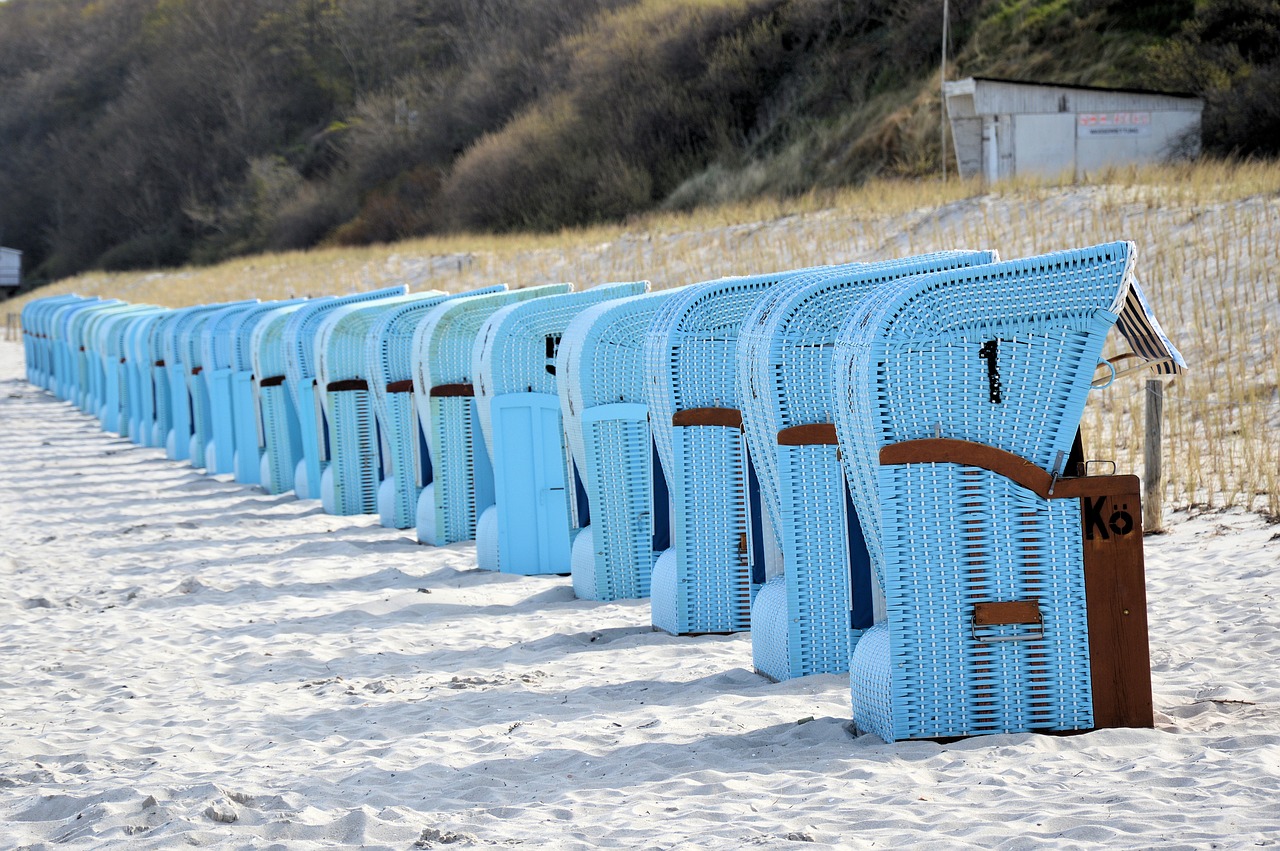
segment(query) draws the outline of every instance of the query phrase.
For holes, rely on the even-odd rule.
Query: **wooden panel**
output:
[[[672,417],[672,426],[715,426],[736,428],[741,429],[742,425],[741,411],[734,409],[706,407],[683,410],[675,412]]]
[[[396,393],[413,392],[414,386],[412,378],[388,383],[386,387],[386,393]]]
[[[1142,517],[1138,478],[1133,476],[1089,477],[1080,482],[1119,480],[1129,483],[1128,492],[1097,494],[1081,497],[1083,549],[1095,723],[1097,727],[1153,727],[1153,713],[1144,569]]]
[[[468,383],[459,383],[455,384],[450,384],[438,385],[431,388],[430,393],[431,397],[470,397],[475,395],[473,385]]]
[[[1035,599],[1025,601],[1013,601],[978,603],[974,605],[973,622],[975,626],[996,626],[1020,624],[1040,624],[1042,620],[1039,604]]]
[[[203,369],[202,366],[196,366],[191,369],[191,373],[194,377],[194,375],[200,375]]]
[[[780,430],[777,434],[777,444],[794,446],[805,445],[839,445],[834,424],[828,423],[815,423],[795,426]]]
[[[286,375],[279,375],[275,376],[267,377],[259,381],[259,387],[269,387],[282,385],[286,379]]]

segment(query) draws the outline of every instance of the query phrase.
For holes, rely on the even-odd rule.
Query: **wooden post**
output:
[[[1163,510],[1162,438],[1163,400],[1163,382],[1158,379],[1149,379],[1146,384],[1146,405],[1145,418],[1143,527],[1148,532],[1163,532],[1162,518]]]
[[[18,314],[6,312],[5,336],[5,341],[13,341],[17,339],[16,331],[18,326]]]

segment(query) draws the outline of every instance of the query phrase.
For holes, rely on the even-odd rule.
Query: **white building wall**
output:
[[[21,257],[21,252],[12,249],[0,248],[0,287],[16,287],[20,285]]]
[[[958,167],[962,176],[982,175],[987,182],[1019,175],[1033,175],[1049,178],[1082,175],[1111,166],[1164,161],[1176,153],[1198,153],[1201,99],[1155,93],[1082,89],[970,78],[947,83],[945,89]]]

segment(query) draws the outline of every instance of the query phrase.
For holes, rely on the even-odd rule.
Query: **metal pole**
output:
[[[1163,532],[1162,420],[1163,416],[1163,382],[1158,379],[1149,379],[1146,384],[1145,436],[1144,441],[1144,467],[1143,524],[1145,532]]]
[[[944,184],[947,179],[947,164],[946,135],[947,113],[945,89],[948,33],[949,0],[944,0],[941,54],[941,77],[940,90],[941,96],[940,149],[942,168],[942,177]]]

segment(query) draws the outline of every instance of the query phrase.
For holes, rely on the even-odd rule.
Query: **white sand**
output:
[[[1111,730],[1070,737],[1019,735],[895,745],[849,734],[847,681],[835,675],[773,685],[751,672],[749,636],[676,638],[650,631],[647,601],[601,604],[574,600],[568,577],[522,578],[477,571],[472,545],[425,548],[367,518],[328,518],[317,506],[211,478],[99,430],[95,421],[21,381],[21,349],[0,343],[0,847],[273,848],[522,846],[732,849],[809,841],[825,847],[1250,847],[1280,842],[1280,527],[1243,513],[1171,517],[1171,533],[1146,539],[1157,730]]]

